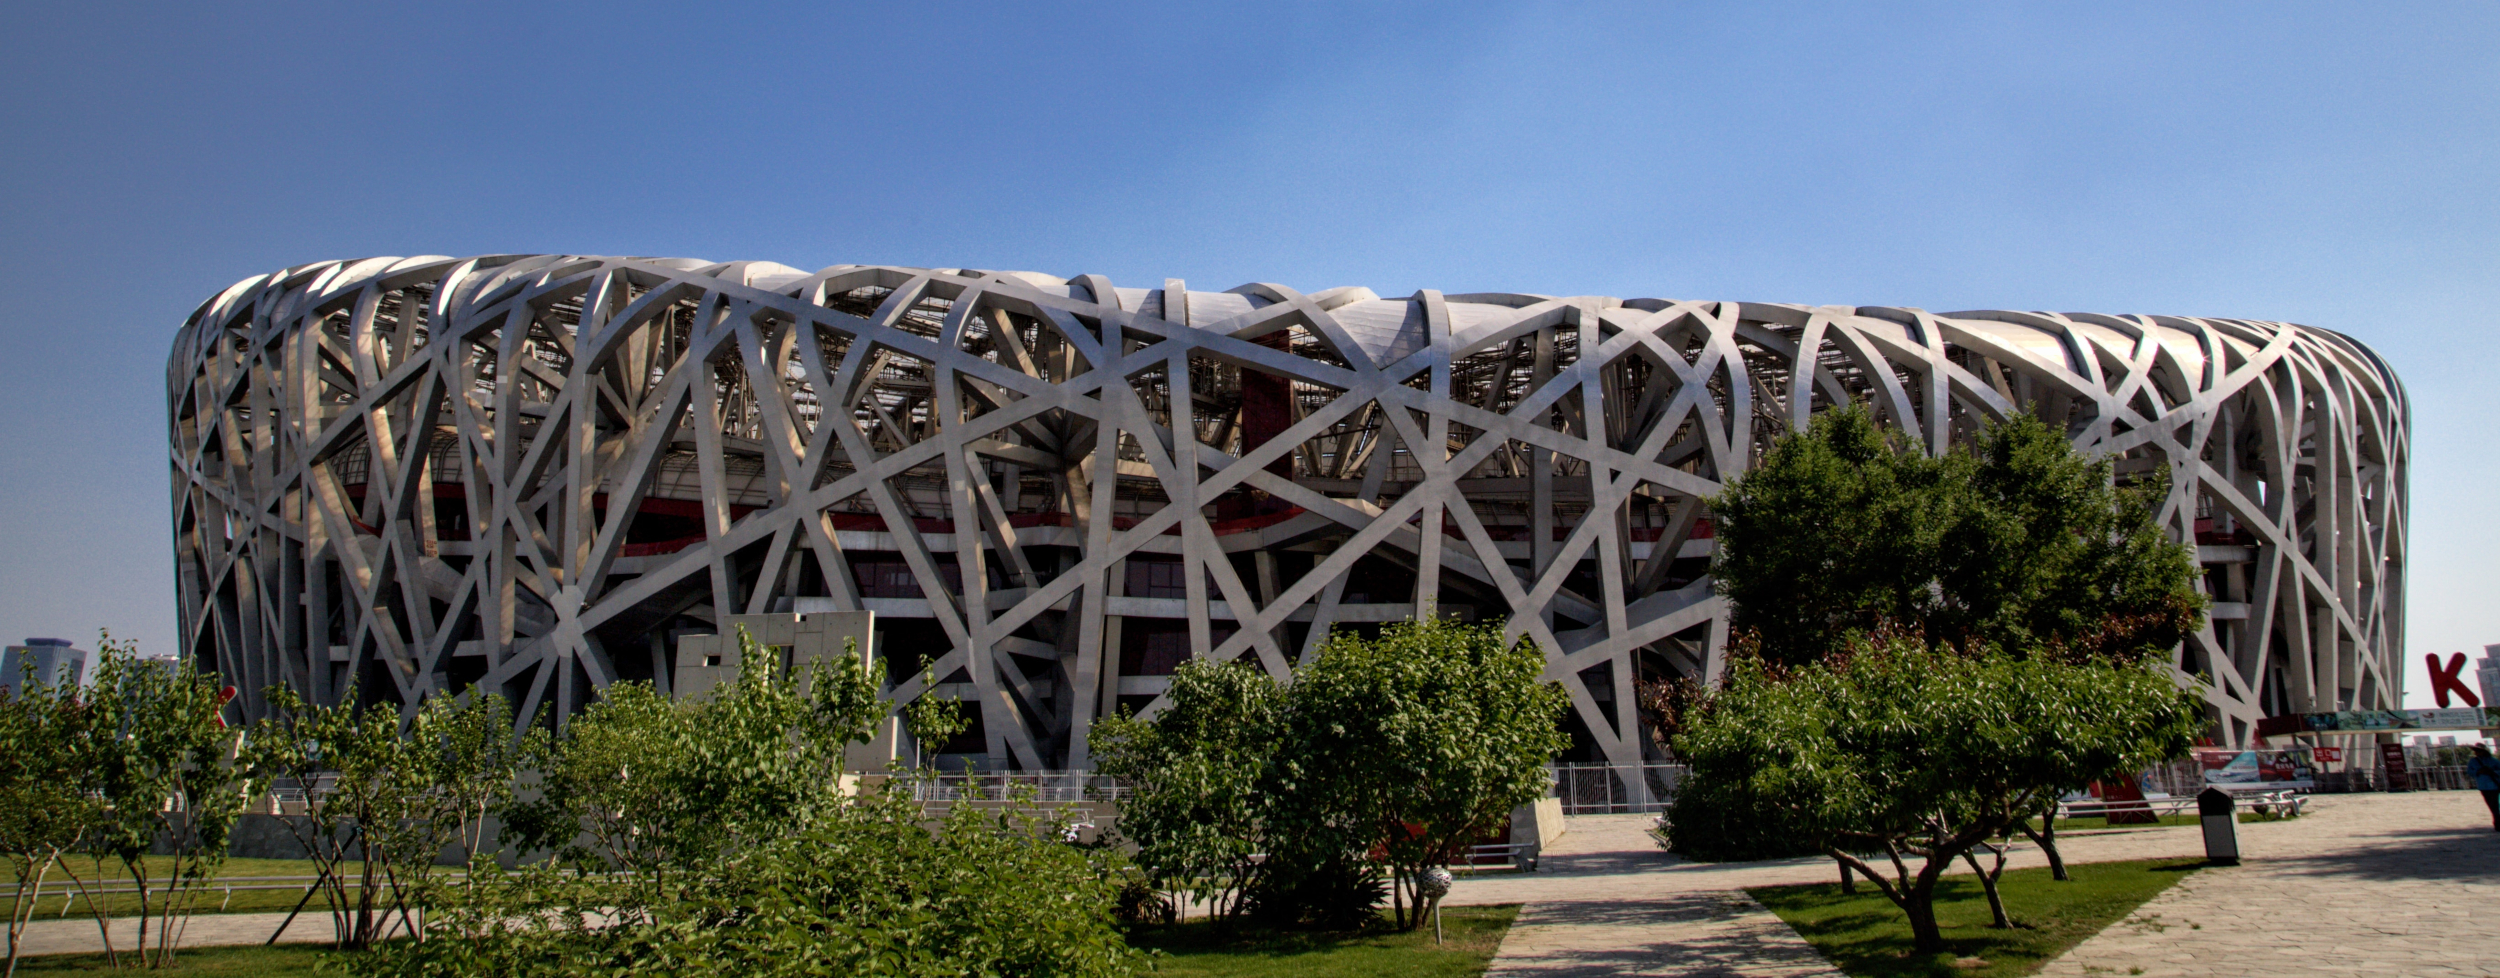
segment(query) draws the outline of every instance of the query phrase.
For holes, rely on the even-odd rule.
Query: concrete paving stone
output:
[[[2315,796],[2302,819],[2239,825],[2245,865],[2209,868],[2188,876],[2134,914],[2044,968],[2044,976],[2118,975],[2140,966],[2148,977],[2406,975],[2437,967],[2454,974],[2500,976],[2500,929],[2474,925],[2500,897],[2500,834],[2489,833],[2478,799],[2466,791]],[[1793,952],[1803,942],[1766,910],[1735,905],[1725,895],[1748,887],[1831,881],[1836,871],[1826,859],[1699,865],[1660,851],[1646,834],[1650,816],[1575,817],[1536,873],[1462,879],[1448,900],[1452,905],[1526,903],[1490,974],[1830,974],[1829,964]],[[2201,833],[2193,826],[2061,833],[2060,850],[2070,865],[2141,859],[2202,859]],[[2027,844],[2008,857],[2009,869],[2045,865],[2045,859]],[[1567,960],[1552,949],[1566,946],[1580,956]]]
[[[266,942],[288,916],[283,912],[194,915],[176,934],[178,947],[195,947],[257,944]],[[30,922],[21,945],[24,956],[75,953],[97,953],[106,948],[93,917]],[[298,916],[279,938],[278,943],[328,943],[336,939],[329,914],[308,912]],[[136,918],[111,918],[112,946],[124,952],[132,950],[138,936]]]
[[[2138,915],[2198,923],[2202,927],[2149,932],[2127,927],[2109,928],[2043,969],[2042,975],[2124,974],[2129,967],[2147,966],[2146,974],[2197,976],[2245,975],[2324,976],[2337,975],[2500,974],[2500,928],[2478,925],[2500,880],[2500,841],[2456,801],[2480,802],[2464,792],[2317,796],[2301,820],[2240,826],[2245,865],[2200,871],[2147,903]],[[2204,967],[2185,967],[2173,959],[2179,953],[2194,953]]]

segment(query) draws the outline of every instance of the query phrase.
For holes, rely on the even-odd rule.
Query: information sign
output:
[[[2476,708],[2388,710],[2369,710],[2306,714],[2301,717],[2302,725],[2310,732],[2375,732],[2401,730],[2470,730],[2500,725],[2494,722],[2494,711]],[[2266,734],[2270,736],[2289,731]]]
[[[2380,744],[2379,748],[2386,779],[2385,791],[2408,791],[2410,787],[2404,748],[2401,744]]]
[[[2193,752],[2202,769],[2205,784],[2246,789],[2286,789],[2315,787],[2314,772],[2307,748],[2238,751],[2201,749]]]

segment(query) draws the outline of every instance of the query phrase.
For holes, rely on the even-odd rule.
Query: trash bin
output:
[[[2238,865],[2240,857],[2236,834],[2236,801],[2228,792],[2210,786],[2197,796],[2198,805],[2208,863],[2215,865]]]

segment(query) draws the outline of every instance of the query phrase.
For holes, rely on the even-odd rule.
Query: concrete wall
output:
[[[262,814],[245,814],[240,817],[230,832],[227,854],[236,858],[307,860],[312,858],[289,823],[302,823],[308,817]],[[466,852],[458,844],[446,846],[436,859],[438,866],[466,866]],[[152,851],[158,854],[168,854],[173,850],[170,838],[161,835]],[[350,859],[361,858],[361,850],[351,845],[348,851]],[[499,827],[489,824],[487,838],[493,839]]]
[[[1546,797],[1514,810],[1511,817],[1511,832],[1509,842],[1514,845],[1535,843],[1541,851],[1565,833],[1566,829],[1560,799],[1552,797]]]

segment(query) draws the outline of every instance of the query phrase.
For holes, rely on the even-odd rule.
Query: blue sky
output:
[[[9,5],[0,17],[0,449],[0,634],[92,638],[99,625],[168,651],[175,633],[163,421],[163,362],[174,328],[201,301],[243,276],[328,257],[542,251],[1030,269],[1221,289],[1245,282],[1632,296],[2212,315],[2310,322],[2356,335],[2394,363],[2414,399],[2411,697],[2426,701],[2420,656],[2500,642],[2500,402],[2489,379],[2500,357],[2490,312],[2500,300],[2500,8],[2485,4],[2344,5],[2272,3],[2036,5],[1326,4],[482,5]]]

